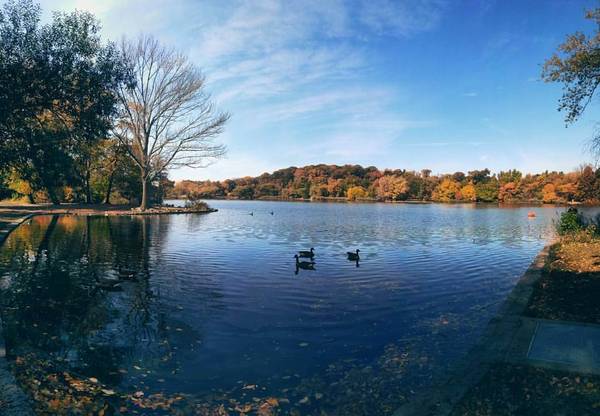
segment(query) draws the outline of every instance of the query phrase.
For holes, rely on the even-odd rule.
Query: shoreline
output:
[[[64,215],[87,216],[132,216],[149,215],[198,214],[205,214],[219,211],[217,209],[211,208],[192,208],[165,206],[155,207],[149,208],[145,211],[140,211],[136,206],[128,205],[81,204],[63,204],[59,205],[45,204],[20,204],[0,203],[0,222],[5,216],[13,217],[21,215],[28,215],[32,216],[45,215]]]
[[[245,199],[237,198],[202,198],[203,201],[231,201],[254,202],[282,202],[305,203],[328,203],[363,204],[420,205],[433,205],[464,206],[468,205],[481,206],[494,206],[503,208],[518,207],[534,207],[538,208],[551,207],[567,207],[571,206],[588,207],[600,207],[600,203],[596,204],[591,204],[575,202],[569,203],[544,203],[540,201],[502,202],[453,201],[405,200],[394,201],[388,200],[384,201],[373,199],[365,199],[349,200],[345,198],[321,198],[313,199],[291,198],[287,199],[286,198],[268,198]],[[164,201],[181,201],[186,199],[179,197],[168,197]]]
[[[506,361],[507,356],[513,352],[514,343],[518,341],[520,331],[531,319],[524,315],[535,285],[541,277],[551,248],[555,242],[553,241],[546,245],[535,258],[516,284],[503,303],[495,317],[491,319],[476,344],[469,350],[465,356],[456,363],[448,375],[421,394],[396,410],[392,416],[428,416],[449,415],[467,392],[481,380],[494,363]]]

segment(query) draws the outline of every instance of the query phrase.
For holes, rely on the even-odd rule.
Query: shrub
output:
[[[572,234],[582,231],[584,228],[584,223],[583,219],[581,215],[576,208],[571,207],[567,211],[562,213],[559,220],[557,224],[557,231],[559,235],[563,235]]]
[[[208,204],[205,202],[200,200],[200,196],[199,195],[195,193],[190,193],[192,194],[188,194],[187,199],[185,203],[185,208],[189,208],[197,210],[208,210]]]

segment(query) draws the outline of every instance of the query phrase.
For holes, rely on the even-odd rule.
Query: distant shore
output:
[[[279,198],[275,197],[271,198],[264,197],[251,199],[223,197],[221,198],[201,198],[205,201],[240,201],[287,202],[299,202],[303,203],[318,202],[348,203],[352,204],[357,203],[363,203],[367,204],[372,203],[422,205],[438,204],[449,205],[467,205],[496,206],[505,206],[503,207],[517,206],[521,207],[534,206],[600,206],[600,204],[590,204],[578,202],[554,203],[545,203],[541,201],[525,201],[503,202],[451,201],[412,200],[379,200],[372,198],[361,198],[354,200],[349,200],[344,197],[326,197],[309,199],[297,198]],[[167,197],[166,200],[184,200],[187,198],[180,196]]]

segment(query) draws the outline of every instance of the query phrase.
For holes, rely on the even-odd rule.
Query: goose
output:
[[[124,271],[120,271],[118,279],[121,280],[137,280],[136,276],[134,272]]]
[[[96,287],[104,290],[111,291],[116,291],[121,290],[120,284],[119,280],[107,278],[100,278],[96,277]]]
[[[356,252],[347,252],[347,256],[348,260],[357,261],[360,259],[359,252],[361,251],[358,249],[357,248]]]
[[[313,270],[315,270],[314,265],[315,267],[315,262],[311,261],[300,261],[298,255],[295,255],[296,265],[296,269]]]
[[[315,254],[314,253],[314,248],[311,247],[309,251],[300,251],[298,252],[298,256],[302,258],[313,258]]]

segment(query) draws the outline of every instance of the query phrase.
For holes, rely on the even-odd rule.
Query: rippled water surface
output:
[[[36,217],[13,232],[0,251],[0,269],[4,333],[11,358],[32,350],[58,361],[78,375],[97,378],[114,389],[188,395],[203,403],[233,409],[269,398],[278,398],[276,412],[302,414],[386,414],[436,377],[471,347],[523,272],[552,235],[552,222],[561,208],[510,208],[438,205],[350,204],[212,201],[219,212],[213,214],[135,217]],[[298,250],[315,247],[315,270],[297,270],[293,256]],[[346,251],[360,249],[360,264],[346,260]],[[107,290],[113,279],[121,279],[120,287]],[[538,215],[532,220],[526,216],[531,209]]]

